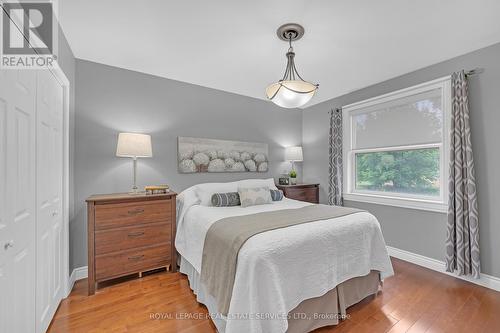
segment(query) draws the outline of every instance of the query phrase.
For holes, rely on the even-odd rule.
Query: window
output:
[[[447,210],[448,137],[451,103],[450,79],[447,77],[343,107],[344,149],[344,199],[443,212]]]

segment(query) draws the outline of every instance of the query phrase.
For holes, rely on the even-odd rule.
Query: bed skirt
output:
[[[350,279],[342,283],[322,296],[305,300],[295,308],[289,312],[288,327],[287,333],[300,333],[309,332],[320,327],[338,324],[341,319],[346,317],[346,309],[367,297],[377,293],[381,285],[380,275],[378,271],[372,271],[367,275]],[[212,315],[217,313],[217,304],[215,299],[207,293],[204,287],[200,282],[200,275],[188,261],[181,257],[180,260],[180,272],[187,275],[190,287],[196,296],[198,302],[204,304],[207,308],[209,313],[212,314],[211,318],[219,333],[225,332],[226,321],[223,315]]]

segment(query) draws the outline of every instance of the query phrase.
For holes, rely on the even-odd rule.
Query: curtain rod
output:
[[[469,76],[476,75],[480,74],[484,72],[484,68],[478,68],[480,67],[465,71],[464,72],[466,76]],[[338,107],[336,108],[332,108],[332,109],[327,112],[330,113],[336,110],[341,109],[342,109],[342,107]]]
[[[469,76],[483,73],[484,72],[484,68],[474,68],[474,69],[467,71],[465,71],[465,75]]]

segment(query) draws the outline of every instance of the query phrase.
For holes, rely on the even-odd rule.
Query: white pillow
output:
[[[257,187],[249,188],[239,187],[238,190],[239,198],[240,196],[241,207],[245,207],[257,205],[266,204],[272,203],[272,199],[269,187],[265,186],[266,187]]]
[[[274,178],[269,178],[267,179],[247,179],[238,181],[238,187],[246,188],[267,187],[270,189],[278,190],[275,184]]]
[[[196,194],[200,201],[200,205],[207,206],[212,206],[211,202],[211,198],[214,193],[220,193],[237,192],[238,188],[237,182],[229,182],[227,183],[205,183],[196,185],[196,191],[195,189]]]

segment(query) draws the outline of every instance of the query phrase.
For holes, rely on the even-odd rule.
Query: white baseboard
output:
[[[74,269],[71,274],[69,278],[68,289],[66,293],[67,297],[73,288],[74,284],[77,280],[80,280],[88,277],[88,267],[86,266],[82,266],[84,267],[79,267]]]
[[[403,250],[388,246],[387,245],[387,249],[390,256],[439,272],[455,277],[459,279],[465,280],[470,282],[493,290],[500,291],[500,278],[493,276],[481,273],[480,278],[476,279],[466,276],[459,276],[446,271],[445,266],[445,262]]]

